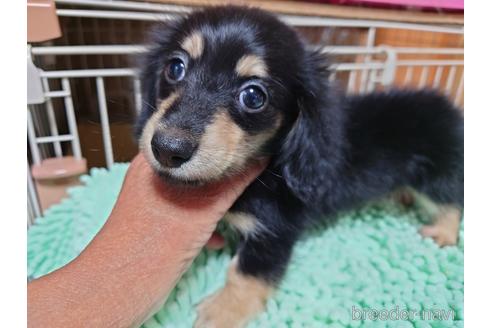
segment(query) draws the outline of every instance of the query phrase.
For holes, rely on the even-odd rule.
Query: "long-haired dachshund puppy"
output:
[[[197,185],[242,172],[251,162],[263,157],[270,157],[270,165],[244,192],[226,215],[225,220],[240,232],[241,242],[229,269],[225,287],[208,298],[199,306],[196,327],[241,327],[263,309],[266,300],[284,274],[294,245],[303,231],[318,219],[396,191],[407,190],[428,212],[435,222],[421,231],[443,245],[456,243],[463,204],[463,116],[443,97],[430,91],[395,91],[358,96],[344,96],[333,91],[328,81],[329,71],[326,59],[318,52],[309,50],[294,31],[272,15],[261,10],[230,6],[202,10],[158,28],[154,36],[154,44],[144,59],[142,82],[144,105],[136,127],[141,150],[163,178],[174,183]]]

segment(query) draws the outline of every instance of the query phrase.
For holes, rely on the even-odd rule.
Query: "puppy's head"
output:
[[[293,126],[299,115],[301,97],[312,90],[305,78],[310,72],[308,54],[294,31],[273,16],[260,10],[236,7],[217,7],[197,12],[155,30],[155,43],[145,58],[142,80],[144,105],[137,126],[140,147],[154,168],[168,178],[182,182],[203,182],[219,179],[224,176],[241,170],[253,159],[274,154],[279,151],[280,142]]]

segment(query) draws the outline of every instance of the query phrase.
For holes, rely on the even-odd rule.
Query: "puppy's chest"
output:
[[[276,180],[272,180],[271,174],[266,176],[263,173],[259,178],[250,185],[238,199],[224,217],[224,221],[235,230],[244,236],[257,236],[272,233],[286,224],[298,214],[299,207],[295,201],[285,195],[289,194],[283,185]]]
[[[271,223],[269,222],[271,218],[277,216],[272,212],[272,208],[278,208],[278,198],[274,196],[277,195],[279,191],[272,189],[277,186],[273,186],[265,185],[256,180],[249,186],[237,200],[230,209],[224,216],[223,221],[245,237],[253,234],[257,235],[268,230]]]
[[[261,224],[258,219],[255,215],[240,211],[236,210],[229,210],[224,216],[223,220],[230,226],[244,236],[245,236],[259,232]]]

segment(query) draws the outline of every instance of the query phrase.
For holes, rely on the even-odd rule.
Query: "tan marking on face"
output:
[[[238,258],[234,257],[228,270],[226,285],[222,289],[205,299],[198,307],[198,315],[194,327],[236,328],[243,327],[253,318],[264,310],[268,298],[273,291],[273,287],[260,279],[250,276],[245,275],[238,271]]]
[[[172,169],[171,173],[177,178],[188,180],[200,180],[205,181],[219,178],[226,174],[241,172],[248,160],[257,153],[262,144],[268,140],[275,132],[280,124],[280,120],[276,123],[272,129],[255,135],[250,135],[233,121],[226,109],[220,108],[216,113],[211,123],[206,127],[205,131],[200,140],[198,148],[196,152],[190,160],[179,167]]]
[[[241,212],[227,212],[223,219],[229,224],[243,234],[253,234],[257,232],[262,227],[256,218],[250,214],[245,213]]]
[[[259,147],[275,133],[275,131],[270,131],[252,136],[247,134],[244,130],[233,121],[226,109],[223,108],[218,110],[213,119],[205,129],[196,152],[190,160],[179,167],[172,170],[172,174],[178,178],[193,180],[212,180],[222,177],[226,172],[230,173],[241,172],[248,160],[257,152]]]
[[[246,133],[238,126],[233,122],[228,113],[221,111],[214,117],[212,122],[206,127],[205,131],[200,140],[198,148],[190,161],[186,162],[181,166],[172,170],[173,175],[179,178],[195,180],[208,180],[212,178],[221,176],[232,164],[235,160],[236,155],[239,151],[241,142],[246,138]]]
[[[165,99],[160,103],[158,109],[152,115],[146,123],[139,143],[139,149],[143,152],[147,159],[156,170],[162,171],[162,167],[159,163],[155,158],[151,149],[151,141],[154,134],[156,130],[160,128],[160,120],[167,110],[169,109],[179,96],[178,92],[173,92]]]
[[[199,58],[203,54],[204,46],[204,40],[203,36],[200,32],[196,31],[195,31],[185,38],[181,43],[181,47],[188,53],[191,58],[195,59]]]
[[[266,63],[262,59],[255,55],[245,55],[239,59],[236,65],[235,70],[239,76],[248,77],[255,76],[263,78],[268,76],[268,71]]]

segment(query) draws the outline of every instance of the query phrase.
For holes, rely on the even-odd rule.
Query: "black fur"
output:
[[[183,35],[197,28],[208,36],[206,52],[220,53],[220,58],[204,58],[202,63],[208,71],[206,83],[193,75],[184,87],[189,110],[175,111],[176,119],[188,120],[192,128],[200,132],[209,120],[209,112],[197,113],[196,107],[227,105],[234,120],[242,129],[252,134],[265,130],[270,125],[273,111],[282,115],[282,125],[275,135],[258,150],[258,156],[266,154],[272,156],[268,168],[252,183],[231,208],[231,212],[246,212],[257,218],[263,228],[251,235],[244,235],[238,250],[240,271],[276,284],[281,277],[289,260],[292,248],[301,233],[320,217],[329,217],[339,211],[385,195],[402,186],[409,186],[426,195],[439,204],[450,204],[463,208],[463,119],[461,113],[442,96],[432,91],[411,91],[397,90],[360,96],[345,96],[334,92],[328,83],[327,61],[321,54],[308,50],[294,32],[271,15],[258,10],[235,7],[220,7],[204,10],[157,30],[154,46],[145,59],[142,74],[144,109],[137,125],[137,136],[153,112],[159,98],[163,98],[171,92],[172,87],[159,85],[159,75],[167,54]],[[228,97],[236,82],[226,70],[243,54],[251,52],[263,56],[266,60],[271,78],[265,82],[270,92],[271,110],[257,116],[240,113]],[[196,86],[204,83],[207,94]]]

